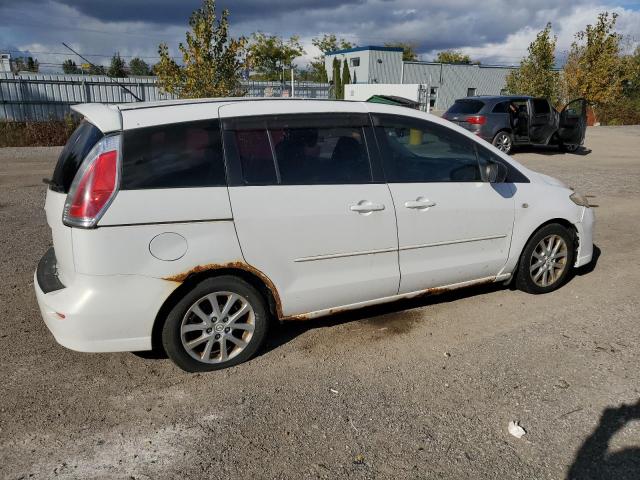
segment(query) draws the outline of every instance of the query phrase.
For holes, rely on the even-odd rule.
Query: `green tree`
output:
[[[106,70],[104,66],[93,64],[89,66],[88,73],[92,75],[106,75]]]
[[[621,56],[622,68],[622,89],[620,95],[608,102],[604,104],[599,105],[597,113],[599,122],[610,125],[640,124],[640,47],[637,47],[633,54]]]
[[[385,47],[389,47],[402,48],[403,52],[403,61],[418,61],[418,56],[415,50],[416,46],[410,43],[398,42],[393,43],[385,43]]]
[[[280,37],[259,32],[252,34],[251,41],[248,51],[248,57],[251,68],[256,71],[260,79],[269,80],[277,80],[282,78],[284,69],[296,68],[293,62],[296,57],[302,56],[305,52],[299,40],[299,36],[292,36],[286,42]]]
[[[548,22],[544,29],[537,34],[536,39],[528,46],[528,56],[522,59],[519,68],[510,72],[506,80],[506,88],[510,93],[548,98],[555,104],[559,104],[559,72],[554,70],[555,62],[555,53],[557,38],[551,34],[552,25]]]
[[[183,65],[179,65],[171,58],[166,42],[159,45],[160,60],[154,67],[162,90],[184,98],[231,96],[244,95],[241,80],[246,44],[246,39],[242,37],[236,39],[229,37],[229,11],[225,9],[219,18],[216,13],[215,0],[204,0],[202,8],[194,11],[189,20],[191,31],[186,33],[186,45],[180,43],[179,48],[182,54]]]
[[[437,53],[435,60],[435,62],[441,63],[460,64],[471,64],[472,62],[470,56],[454,50],[446,50]]]
[[[571,47],[563,72],[564,95],[568,98],[583,97],[593,105],[595,110],[601,109],[607,105],[615,102],[622,96],[625,77],[625,63],[621,57],[620,50],[621,36],[614,31],[617,17],[616,13],[603,12],[599,14],[597,23],[593,25],[587,25],[584,31],[576,33],[576,38]]]
[[[33,58],[31,55],[27,57],[17,57],[14,61],[14,70],[17,72],[22,71],[26,71],[36,73],[39,71],[39,64],[38,60]]]
[[[81,70],[73,60],[69,59],[68,59],[64,61],[62,65],[63,73],[68,74],[76,74],[81,73]]]
[[[129,61],[129,71],[130,75],[135,76],[147,76],[151,74],[149,66],[144,60],[138,57],[135,57]]]
[[[122,78],[127,77],[126,64],[124,60],[120,57],[119,53],[116,53],[111,60],[110,66],[107,72],[109,76],[117,78]]]
[[[341,83],[342,93],[342,97],[344,100],[344,92],[345,86],[351,83],[351,77],[348,63],[347,59],[344,59],[343,63],[342,74]]]
[[[334,57],[332,64],[332,72],[333,92],[333,96],[335,99],[339,99],[343,98],[343,93],[341,83],[340,66],[340,62],[337,57]]]
[[[320,50],[321,54],[313,58],[309,65],[310,78],[319,82],[328,82],[328,74],[325,63],[325,56],[328,52],[332,52],[338,50],[353,48],[355,45],[343,38],[337,38],[335,34],[325,34],[321,37],[316,37],[312,39],[312,45],[313,45]]]

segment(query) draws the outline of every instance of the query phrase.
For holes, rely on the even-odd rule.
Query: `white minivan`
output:
[[[41,314],[58,342],[71,349],[89,352],[142,351],[161,346],[179,367],[188,371],[212,370],[240,363],[256,353],[265,339],[270,320],[304,320],[346,310],[483,283],[515,280],[517,287],[531,293],[547,293],[561,286],[571,269],[591,262],[594,215],[585,198],[555,179],[529,170],[469,132],[443,119],[407,108],[361,102],[257,99],[210,99],[115,105],[83,104],[72,108],[85,118],[63,149],[48,186],[45,209],[54,244],[38,264],[34,283]]]

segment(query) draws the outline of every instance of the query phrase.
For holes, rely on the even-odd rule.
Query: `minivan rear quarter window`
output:
[[[178,188],[221,186],[226,184],[220,128],[218,119],[201,121],[171,124],[124,131],[122,180],[121,189],[125,190],[138,189]]]
[[[476,100],[458,100],[452,105],[448,111],[448,113],[459,114],[475,114],[479,112],[484,106],[484,102]]]
[[[73,133],[60,154],[51,179],[50,188],[55,191],[63,193],[68,193],[74,178],[82,162],[89,152],[104,135],[96,126],[85,120],[83,120]]]

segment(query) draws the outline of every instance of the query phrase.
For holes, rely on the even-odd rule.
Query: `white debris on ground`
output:
[[[526,432],[523,427],[520,426],[518,421],[510,421],[508,425],[508,430],[511,435],[519,439],[526,434]]]

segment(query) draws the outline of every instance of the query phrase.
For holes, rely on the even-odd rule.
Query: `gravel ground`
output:
[[[31,280],[36,263],[51,241],[42,210],[45,190],[40,178],[50,175],[59,148],[0,149],[0,367],[0,477],[5,478],[358,478],[498,478],[503,479],[640,478],[640,421],[640,404],[631,409],[640,399],[639,300],[637,291],[640,281],[640,127],[599,127],[589,129],[584,155],[561,154],[551,149],[519,151],[514,156],[526,165],[559,178],[595,198],[597,221],[596,243],[601,253],[594,267],[583,269],[562,289],[546,296],[532,296],[496,285],[304,323],[287,324],[276,330],[266,351],[250,362],[221,372],[185,375],[164,358],[146,358],[129,353],[85,355],[58,346],[39,317]],[[519,440],[508,434],[507,424],[517,419],[528,433]]]

